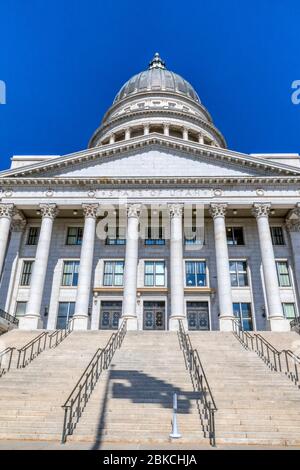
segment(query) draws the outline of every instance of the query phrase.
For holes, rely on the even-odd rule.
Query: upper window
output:
[[[145,235],[145,245],[165,245],[165,241],[163,231],[162,217],[162,213],[160,212],[158,216],[157,220],[152,220],[151,213],[149,210],[148,216],[148,220],[147,231]]]
[[[34,261],[24,261],[23,264],[22,274],[21,277],[21,281],[20,285],[23,286],[28,286],[30,285],[32,272],[33,266]]]
[[[289,320],[292,320],[297,317],[296,312],[295,304],[293,303],[282,303],[283,311],[285,318]]]
[[[289,287],[291,286],[291,282],[290,277],[288,263],[287,261],[276,261],[277,272],[279,284],[280,287]]]
[[[227,240],[227,244],[230,245],[244,245],[244,241],[243,228],[241,227],[226,227]]]
[[[65,261],[63,271],[62,286],[78,286],[79,265],[81,263],[78,261]]]
[[[83,227],[68,227],[66,244],[69,245],[80,245],[82,244],[83,234]]]
[[[193,287],[202,287],[207,285],[206,270],[206,262],[204,261],[186,261],[185,263],[186,275],[186,286]]]
[[[144,284],[146,286],[164,286],[165,284],[165,262],[163,261],[145,261]]]
[[[40,227],[30,227],[29,230],[28,234],[27,245],[37,245],[38,240],[40,231]]]
[[[104,268],[103,285],[106,286],[123,286],[124,263],[124,261],[105,261],[104,264]]]
[[[273,245],[282,245],[286,244],[284,242],[283,230],[281,226],[272,226],[270,228],[272,240]]]
[[[247,264],[247,261],[234,260],[233,261],[229,261],[231,284],[232,287],[243,287],[248,286]]]

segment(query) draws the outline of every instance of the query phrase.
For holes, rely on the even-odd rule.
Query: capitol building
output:
[[[300,159],[298,154],[247,154],[227,148],[226,140],[217,128],[194,87],[180,75],[169,70],[159,54],[155,54],[147,69],[135,75],[124,84],[89,141],[87,149],[65,155],[31,155],[13,156],[10,169],[0,172],[0,270],[1,274],[0,309],[18,319],[20,330],[48,329],[64,329],[72,318],[75,330],[115,330],[125,318],[128,330],[176,330],[180,319],[187,330],[211,330],[232,331],[234,318],[239,322],[243,330],[271,330],[277,332],[290,331],[290,321],[299,316],[300,268]]]

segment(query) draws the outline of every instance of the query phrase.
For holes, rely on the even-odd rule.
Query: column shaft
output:
[[[289,326],[288,321],[284,319],[282,307],[277,273],[273,247],[269,224],[268,216],[271,205],[264,203],[262,204],[254,204],[253,209],[253,213],[257,219],[257,223],[260,246],[264,279],[265,290],[271,329],[275,331],[289,331]]]
[[[126,242],[125,263],[124,280],[123,309],[122,318],[127,318],[127,328],[134,330],[138,327],[137,321],[136,308],[137,273],[138,259],[138,246],[139,234],[138,229],[140,209],[140,204],[134,204],[128,207],[128,214],[127,229]]]
[[[184,282],[183,259],[183,237],[182,222],[183,204],[174,204],[169,206],[171,219],[170,222],[171,226],[170,241],[170,278],[171,300],[171,313],[169,323],[169,330],[178,330],[178,320],[182,320],[187,329],[187,325],[184,301]]]
[[[42,220],[38,244],[31,279],[29,297],[25,316],[20,319],[19,328],[22,329],[34,329],[43,327],[41,316],[41,308],[47,269],[52,233],[54,219],[57,213],[57,209],[55,204],[46,204],[40,206],[42,215]]]
[[[14,208],[13,204],[1,204],[0,207],[0,280],[4,265],[7,248],[12,217]]]
[[[84,231],[82,243],[78,282],[77,294],[74,317],[74,330],[86,330],[88,327],[88,314],[91,291],[92,275],[94,254],[94,250],[96,230],[96,221],[98,205],[96,204],[87,204],[83,206],[85,220]]]
[[[219,307],[219,311],[220,331],[230,331],[233,329],[233,325],[232,321],[234,317],[233,312],[231,286],[231,282],[229,270],[229,261],[227,241],[226,232],[225,217],[227,205],[225,204],[211,204],[210,208],[210,212],[213,218],[214,224],[215,249],[216,253],[217,280]]]

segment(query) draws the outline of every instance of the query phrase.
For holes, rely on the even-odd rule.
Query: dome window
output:
[[[163,125],[156,125],[152,124],[154,125],[150,125],[149,132],[152,133],[158,133],[163,134],[164,132],[164,130]]]
[[[198,134],[197,133],[193,131],[189,131],[188,134],[188,140],[195,142],[198,142],[199,141],[198,136]]]
[[[144,131],[143,127],[138,127],[131,130],[131,138],[132,138],[144,135]]]
[[[170,126],[169,131],[169,135],[173,137],[180,138],[182,139],[183,137],[183,132],[181,128],[180,127]]]
[[[125,131],[122,131],[115,134],[115,142],[119,142],[120,141],[125,140]]]

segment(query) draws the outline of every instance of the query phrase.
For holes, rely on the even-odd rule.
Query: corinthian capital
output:
[[[128,206],[127,210],[127,214],[128,218],[132,217],[137,218],[139,217],[141,210],[141,204],[132,204]]]
[[[41,204],[40,207],[41,213],[43,218],[48,218],[53,219],[57,216],[58,212],[58,209],[56,204]]]
[[[4,203],[0,204],[0,218],[7,218],[11,219],[13,215],[14,211],[14,206],[13,204],[9,204]]]
[[[168,205],[170,213],[171,218],[178,217],[182,217],[183,211],[183,204],[178,203],[176,204],[170,204]]]
[[[270,211],[271,205],[270,203],[254,203],[252,209],[252,213],[256,218],[261,217],[268,217]]]
[[[209,212],[211,216],[213,219],[217,217],[225,217],[227,208],[227,204],[223,203],[211,203],[209,208]]]
[[[98,204],[83,204],[82,206],[85,219],[86,218],[92,218],[96,219],[99,206]]]
[[[285,225],[287,230],[291,232],[300,232],[300,207],[295,207],[297,208],[292,209],[288,214]]]

